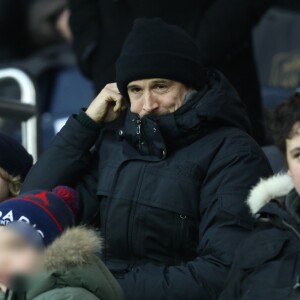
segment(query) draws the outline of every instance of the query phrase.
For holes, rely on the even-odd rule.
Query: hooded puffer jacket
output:
[[[279,300],[300,299],[300,198],[294,188],[290,177],[285,174],[280,174],[261,181],[251,192],[247,202],[253,215],[259,220],[260,225],[249,237],[243,241],[238,250],[236,256],[229,278],[226,288],[219,299],[222,300]]]
[[[115,279],[98,257],[101,244],[101,240],[95,232],[81,227],[76,227],[67,231],[59,238],[52,243],[46,250],[44,258],[44,267],[43,271],[29,278],[19,278],[12,284],[13,289],[8,292],[5,298],[7,300],[91,300],[123,300],[123,295],[120,287]]]
[[[75,117],[71,117],[50,148],[45,152],[27,177],[22,191],[38,188],[49,189],[59,184],[76,186],[81,202],[81,213],[77,220],[88,224],[98,222],[106,243],[102,258],[122,286],[127,299],[159,300],[165,299],[203,299],[216,299],[223,288],[236,246],[253,228],[253,221],[245,204],[248,191],[262,177],[270,176],[271,170],[262,151],[248,134],[249,124],[244,107],[236,92],[220,72],[212,70],[207,72],[208,84],[174,113],[158,117],[149,116],[142,119],[128,111],[116,122],[106,125],[98,131],[83,125]]]

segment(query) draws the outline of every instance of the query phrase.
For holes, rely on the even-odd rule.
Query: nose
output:
[[[156,110],[159,106],[157,101],[155,97],[155,96],[152,95],[151,92],[147,91],[145,91],[144,95],[143,108],[144,112],[149,113],[150,113]]]

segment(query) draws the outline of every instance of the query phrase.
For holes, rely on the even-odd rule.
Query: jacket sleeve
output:
[[[241,281],[243,276],[243,272],[240,267],[241,261],[242,256],[241,255],[240,247],[238,247],[237,251],[236,251],[234,260],[231,267],[230,271],[228,275],[228,280],[225,285],[225,289],[222,292],[218,300],[225,300],[240,299],[241,293]],[[246,253],[243,254],[246,255]]]
[[[248,43],[251,38],[252,30],[260,18],[275,1],[273,0],[243,0],[245,1],[233,0],[229,2],[226,0],[217,0],[215,1],[210,1],[213,3],[199,20],[196,31],[196,41],[200,49],[201,56],[203,60],[204,65],[209,66],[222,65],[224,60],[230,60],[235,56],[239,54],[245,47],[249,47]]]
[[[98,4],[98,0],[69,0],[71,13],[70,21],[70,25],[73,35],[73,46],[80,66],[83,72],[87,75],[89,75],[88,62],[97,47],[100,34],[100,17]]]
[[[94,221],[90,216],[94,216],[98,206],[96,194],[97,166],[98,157],[92,157],[97,155],[96,150],[93,154],[90,150],[100,136],[100,130],[97,130],[85,127],[72,116],[63,128],[57,135],[51,146],[44,152],[28,174],[25,180],[22,188],[22,192],[27,192],[36,189],[41,189],[50,190],[59,185],[65,185],[76,188],[80,202],[80,213],[77,217],[78,221],[86,222],[89,224]]]
[[[197,250],[198,256],[193,260],[181,265],[167,266],[151,263],[144,264],[134,268],[118,279],[125,292],[125,299],[161,300],[170,299],[195,299],[208,300],[217,299],[225,285],[226,278],[233,259],[234,253],[239,243],[249,232],[254,227],[254,223],[245,205],[245,201],[249,188],[257,182],[260,177],[269,176],[271,172],[270,168],[263,154],[246,150],[239,153],[232,151],[232,155],[221,158],[217,161],[213,162],[204,182],[200,195],[199,207],[201,219],[199,227],[199,242]]]

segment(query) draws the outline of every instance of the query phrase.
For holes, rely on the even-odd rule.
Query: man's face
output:
[[[41,256],[41,252],[37,250],[29,244],[18,234],[13,230],[8,227],[0,226],[0,284],[7,286],[9,286],[9,282],[12,276],[18,274],[28,274],[33,272],[37,267],[40,261]]]
[[[131,112],[138,114],[141,118],[147,115],[154,115],[159,116],[175,112],[179,108],[181,107],[185,97],[189,90],[184,84],[174,81],[165,79],[155,78],[153,79],[149,79],[134,81],[129,83],[127,87],[130,100],[131,104]]]

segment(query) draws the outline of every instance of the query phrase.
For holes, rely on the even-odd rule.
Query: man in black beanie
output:
[[[253,137],[260,143],[265,143],[263,116],[263,110],[260,93],[260,89],[254,56],[252,37],[252,31],[265,13],[276,1],[272,0],[181,0],[73,0],[70,2],[70,25],[73,36],[73,46],[81,71],[93,81],[97,93],[103,89],[106,84],[115,81],[116,72],[115,63],[121,52],[122,46],[136,19],[145,16],[150,18],[159,17],[171,24],[179,26],[193,38],[197,44],[200,52],[201,60],[205,66],[221,70],[237,90],[242,100],[246,103],[251,122],[253,126]]]
[[[35,189],[50,189],[59,184],[70,185],[77,189],[81,204],[77,218],[78,222],[99,226],[105,241],[103,259],[123,288],[126,299],[139,300],[216,299],[224,287],[227,275],[237,245],[253,228],[254,224],[245,204],[248,191],[260,178],[271,174],[271,170],[260,148],[248,134],[250,125],[244,107],[234,89],[220,72],[215,70],[205,70],[200,64],[196,45],[187,34],[177,27],[169,25],[158,19],[139,19],[135,24],[125,43],[117,65],[117,83],[108,84],[86,110],[70,118],[53,143],[33,168],[26,180],[23,191]]]

